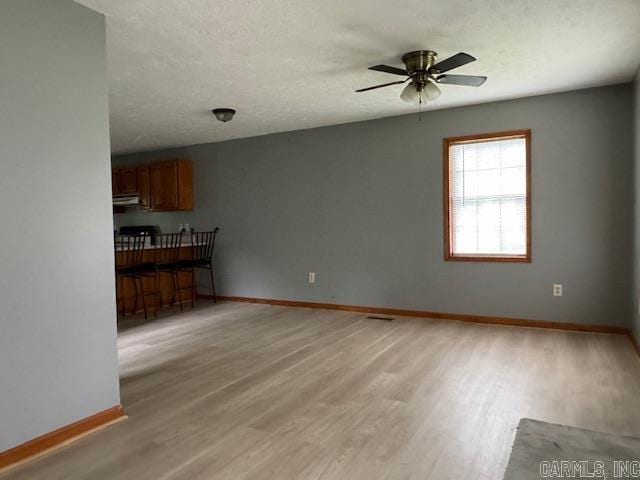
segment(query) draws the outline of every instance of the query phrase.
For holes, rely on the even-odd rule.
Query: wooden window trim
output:
[[[444,225],[444,261],[496,262],[519,263],[532,263],[532,243],[531,239],[532,233],[531,170],[531,129],[509,131],[445,138],[443,142],[443,161]],[[457,144],[463,144],[505,140],[512,138],[524,138],[526,147],[526,204],[527,208],[526,227],[526,255],[499,255],[487,254],[461,255],[452,253],[451,209],[450,188],[450,169],[449,154],[450,146]]]

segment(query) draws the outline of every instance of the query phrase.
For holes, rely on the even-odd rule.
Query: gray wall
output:
[[[640,342],[640,218],[639,220],[640,212],[640,68],[635,77],[633,84],[633,117],[634,165],[634,213],[633,218],[634,232],[633,237],[634,241],[633,262],[633,293],[632,297],[634,301],[632,306],[633,312],[633,324],[632,326],[636,341]]]
[[[135,163],[177,156],[195,159],[197,211],[187,214],[116,214],[116,224],[155,223],[172,230],[187,220],[198,229],[221,226],[217,278],[221,294],[515,317],[575,323],[627,325],[630,317],[632,181],[631,90],[629,84],[430,112],[422,116],[412,115],[115,158],[115,164]],[[442,144],[443,137],[525,128],[532,128],[533,210],[533,264],[511,264],[448,262],[443,261]],[[552,283],[564,283],[564,297],[552,297]],[[317,273],[316,285],[306,283],[309,270]]]
[[[69,0],[1,0],[0,9],[0,222],[0,452],[43,434],[119,404],[110,196],[109,149],[104,17]]]

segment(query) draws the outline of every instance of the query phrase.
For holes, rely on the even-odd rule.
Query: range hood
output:
[[[113,206],[125,206],[136,205],[140,204],[138,195],[117,195],[113,197],[113,201],[112,199]]]

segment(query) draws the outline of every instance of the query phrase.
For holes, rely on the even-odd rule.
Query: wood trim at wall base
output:
[[[4,471],[17,466],[56,449],[73,442],[107,426],[126,418],[122,405],[118,405],[41,436],[15,447],[4,452],[0,452],[0,474]]]
[[[523,319],[518,318],[461,314],[379,307],[372,307],[309,302],[233,296],[217,296],[218,300],[297,307],[347,311],[351,312],[380,314],[449,320],[453,320],[476,323],[562,330],[586,332],[630,335],[629,328],[605,325],[593,325]],[[213,298],[212,296],[198,294],[200,298]]]

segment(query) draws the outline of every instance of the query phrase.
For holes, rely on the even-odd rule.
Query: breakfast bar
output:
[[[212,273],[212,256],[215,239],[218,229],[208,232],[193,232],[189,235],[181,233],[157,234],[153,238],[145,234],[123,235],[115,236],[116,296],[119,314],[123,316],[142,312],[147,316],[148,312],[156,313],[159,309],[179,305],[182,311],[184,304],[194,305],[197,293],[196,274],[197,269],[208,270],[213,294],[215,301],[215,286]]]

